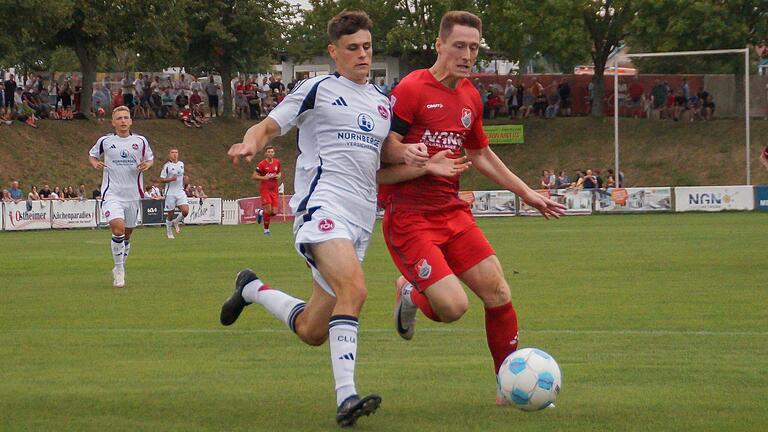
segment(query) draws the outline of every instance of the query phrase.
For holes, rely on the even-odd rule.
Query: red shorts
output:
[[[275,211],[278,207],[278,190],[260,189],[261,197],[262,206],[263,206],[268,204],[272,206]]]
[[[388,206],[383,222],[384,237],[391,256],[399,271],[421,292],[436,282],[451,274],[460,275],[491,255],[495,255],[495,252],[477,225],[469,209],[458,209],[438,214],[426,214],[403,211],[391,212]]]

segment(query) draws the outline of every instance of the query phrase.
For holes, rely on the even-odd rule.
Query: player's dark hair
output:
[[[263,150],[265,152],[270,149],[271,149],[275,150],[275,146],[270,144],[269,144],[265,146]]]
[[[482,21],[478,16],[466,11],[449,11],[442,16],[440,27],[439,36],[441,40],[445,41],[452,32],[454,26],[459,25],[465,26],[477,29],[482,37]]]
[[[330,42],[334,43],[340,39],[343,35],[350,35],[362,30],[366,30],[370,31],[373,27],[373,23],[366,13],[362,11],[347,11],[345,10],[335,16],[328,22],[327,31]]]

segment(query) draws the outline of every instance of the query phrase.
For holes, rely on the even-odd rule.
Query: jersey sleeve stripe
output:
[[[99,153],[100,155],[104,153],[104,142],[108,136],[104,136],[98,140],[99,146]]]

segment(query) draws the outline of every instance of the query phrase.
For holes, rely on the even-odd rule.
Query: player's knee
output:
[[[328,337],[327,329],[315,329],[304,332],[300,332],[298,335],[301,340],[308,345],[313,346],[320,346],[324,344]]]
[[[488,282],[488,289],[484,291],[480,297],[486,307],[493,307],[508,303],[511,299],[510,289],[502,275],[499,275]]]
[[[459,320],[466,312],[468,309],[468,301],[465,297],[463,300],[459,300],[455,301],[450,304],[442,306],[436,311],[441,321],[442,322],[447,323]]]

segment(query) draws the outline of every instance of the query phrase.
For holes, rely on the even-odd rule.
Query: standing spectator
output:
[[[279,77],[275,79],[276,78],[272,75],[269,79],[270,83],[269,85],[272,92],[274,94],[276,89],[279,93],[285,90],[285,85],[281,82],[281,78]]]
[[[127,73],[121,81],[122,96],[123,100],[121,105],[125,105],[130,109],[132,109],[134,105],[134,87],[133,83],[129,79]]]
[[[560,99],[560,111],[563,116],[571,116],[571,89],[568,82],[565,78],[558,87],[558,91]]]
[[[78,190],[77,195],[77,199],[81,200],[79,201],[84,201],[87,199],[86,194],[86,189],[84,184],[81,184]]]
[[[150,98],[150,108],[156,118],[163,118],[163,107],[162,98],[159,92],[159,90],[153,89]]]
[[[547,107],[545,113],[545,118],[552,119],[557,117],[560,104],[560,99],[558,85],[556,81],[550,85],[549,95],[548,93],[547,98]]]
[[[197,90],[199,94],[203,92],[203,88],[202,84],[198,79],[197,77],[193,77],[192,81],[189,86],[190,90],[193,91]]]
[[[202,185],[198,185],[197,188],[197,197],[200,198],[208,198],[208,197],[204,190]]]
[[[382,93],[389,95],[389,88],[386,83],[384,78],[380,78],[378,86]],[[289,87],[289,91],[291,90]]]
[[[531,87],[531,93],[534,98],[533,109],[534,115],[540,116],[544,116],[547,105],[547,100],[544,87],[538,80],[537,78],[533,78],[533,83]]]
[[[555,180],[554,176],[549,172],[551,171],[544,169],[540,178],[540,183],[539,187],[542,189],[551,189],[555,187]]]
[[[14,180],[11,184],[11,189],[10,187],[9,193],[11,197],[14,202],[18,202],[22,200],[23,196],[23,191],[20,189],[18,181]]]
[[[515,119],[517,115],[520,108],[520,100],[518,96],[518,89],[515,85],[511,79],[508,79],[504,91],[504,97],[507,105],[508,113],[510,119]]]
[[[9,203],[13,202],[13,200],[8,189],[3,189],[2,192],[2,196],[0,197],[1,201],[5,203]]]
[[[49,186],[48,184],[44,184],[43,188],[39,191],[39,195],[41,200],[47,200],[51,198],[52,191],[51,191]]]
[[[583,178],[583,189],[587,190],[588,189],[596,189],[598,185],[597,180],[593,173],[591,169],[586,170],[586,174]]]
[[[215,83],[213,75],[209,75],[208,81],[205,86],[205,90],[208,97],[208,103],[210,112],[209,115],[211,117],[217,117],[218,115],[219,96],[218,95],[219,89],[219,85]]]
[[[14,96],[17,88],[17,84],[14,78],[14,74],[10,74],[8,80],[4,81],[5,96],[4,107],[8,109],[13,110],[15,106]]]
[[[150,89],[153,93],[157,92],[158,94],[162,93],[162,86],[160,80],[160,76],[155,74],[154,79],[150,85]]]
[[[633,107],[633,117],[638,117],[638,113],[642,111],[642,98],[644,93],[644,89],[640,81],[636,75],[632,81],[629,87],[629,95],[632,107]]]
[[[266,113],[265,112],[267,96],[271,94],[271,90],[268,82],[268,78],[264,77],[261,84],[258,89],[258,97],[259,97],[262,109],[261,110],[262,114]]]
[[[684,97],[686,102],[690,99],[690,92],[689,85],[687,79],[688,78],[683,78],[682,83],[682,90],[681,88],[682,97]]]
[[[54,190],[51,192],[50,197],[51,200],[62,200],[64,199],[64,195],[59,186],[55,186]]]
[[[162,107],[161,112],[161,118],[167,118],[175,115],[174,104],[174,100],[169,88],[166,88],[161,98]]]
[[[187,94],[189,89],[189,85],[186,80],[185,74],[182,73],[177,80],[174,81],[174,90],[177,96],[182,93],[183,93],[188,96]]]
[[[65,193],[65,198],[70,199],[76,199],[78,198],[78,194],[76,193],[75,192],[73,186],[68,186]]]
[[[29,192],[27,197],[27,201],[38,201],[42,199],[38,192],[36,185],[32,185],[31,190],[31,192]]]
[[[620,172],[617,181],[617,183],[615,173],[613,169],[608,169],[607,172],[610,178],[613,178],[616,183],[617,187],[625,187],[624,179],[624,175],[623,172]]]
[[[653,115],[655,117],[663,108],[666,102],[667,92],[666,88],[659,80],[655,80],[654,85],[651,91]]]

